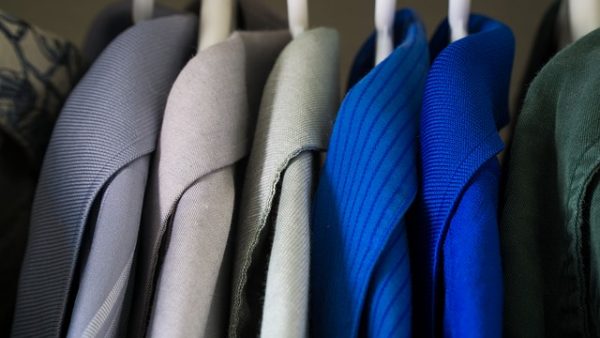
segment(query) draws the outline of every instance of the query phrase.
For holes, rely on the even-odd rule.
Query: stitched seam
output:
[[[158,267],[159,255],[154,255],[154,253],[159,252],[164,243],[163,242],[163,238],[172,220],[172,218],[176,212],[178,205],[181,199],[185,194],[188,191],[207,176],[232,166],[240,160],[234,161],[234,163],[209,171],[197,178],[184,188],[181,193],[178,194],[176,198],[171,204],[165,218],[161,222],[158,237],[158,244],[152,247],[152,251],[153,255],[151,264],[152,264],[150,276],[150,281],[142,287],[147,287],[144,293],[146,301],[144,300],[143,309],[149,308],[150,305],[153,301],[155,291],[154,289],[157,272],[160,273],[160,267]],[[152,312],[148,310],[146,314],[144,314],[144,321],[147,323]]]
[[[309,147],[301,147],[291,152],[283,161],[280,167],[277,169],[273,180],[271,186],[267,200],[267,208],[262,214],[260,219],[259,226],[248,248],[245,253],[244,260],[241,271],[240,282],[234,295],[234,304],[237,309],[241,306],[243,295],[243,290],[246,284],[248,275],[247,272],[251,264],[251,259],[247,259],[248,255],[252,253],[256,247],[261,234],[265,227],[272,208],[273,201],[276,194],[277,186],[281,178],[282,173],[293,159],[303,152],[314,152],[323,151],[324,148],[316,146],[311,146]],[[235,311],[233,323],[238,330],[239,326],[240,311]]]
[[[116,303],[118,298],[125,290],[123,287],[127,282],[128,276],[128,272],[130,271],[133,259],[133,251],[119,277],[103,303],[86,327],[81,337],[94,337],[98,335],[99,331],[107,320],[109,315]]]
[[[117,158],[127,151],[133,148],[145,139],[138,139],[127,147],[124,148],[106,161],[102,167],[94,172],[90,183],[86,191],[86,195],[92,194],[91,198],[89,198],[85,206],[82,219],[78,224],[83,224],[83,228],[85,228],[88,222],[89,214],[92,205],[102,187],[103,183],[96,189],[95,185],[99,180],[101,174],[106,168],[110,167],[111,161]],[[69,267],[69,284],[64,292],[65,295],[60,302],[60,314],[57,319],[61,324],[65,319],[66,308],[67,299],[69,298],[70,290],[73,280],[74,271],[75,267],[79,261],[79,252],[81,248],[81,241],[83,234],[82,230],[77,236],[74,251],[75,254],[69,256],[75,258],[71,261],[75,263]],[[129,159],[121,166],[111,173],[104,182],[108,181],[116,173],[122,168],[133,161],[151,153],[152,151],[144,152],[138,156],[133,156],[133,158]]]
[[[480,163],[476,169],[472,171],[469,177],[455,196],[451,205],[448,209],[444,217],[445,221],[442,225],[440,233],[440,239],[437,243],[435,250],[435,256],[437,257],[442,250],[444,240],[445,240],[451,220],[450,219],[450,215],[457,209],[460,198],[464,193],[473,177],[482,166],[484,164],[495,156],[499,151],[494,153],[489,157]],[[457,172],[464,167],[466,162],[480,149],[488,146],[488,141],[495,136],[497,137],[497,131],[493,131],[488,134],[482,142],[471,150],[463,159],[453,172],[451,176],[451,180],[457,177]],[[436,321],[436,306],[437,302],[435,300],[439,282],[438,282],[436,277],[441,267],[437,259],[434,259],[433,276],[433,283],[432,287],[433,296],[432,298],[434,325]],[[447,186],[443,195],[444,200],[448,198],[450,194],[450,186]],[[437,207],[436,213],[439,213],[443,206],[442,204]]]
[[[583,216],[581,213],[583,209],[582,203],[588,187],[592,180],[599,171],[600,165],[600,160],[594,160],[594,168],[590,173],[586,175],[583,185],[574,185],[577,174],[585,165],[583,160],[588,153],[597,148],[600,143],[600,138],[596,138],[596,141],[589,145],[584,152],[580,154],[575,165],[570,174],[568,187],[567,204],[575,194],[578,201],[574,216],[573,224],[576,243],[576,274],[580,285],[578,285],[579,303],[577,306],[584,315],[582,320],[585,332],[582,333],[586,336],[589,336],[590,329],[589,316],[590,312],[585,300],[588,287],[585,286],[585,273],[582,264],[584,260],[582,256],[583,247],[581,230],[580,226],[583,222]]]

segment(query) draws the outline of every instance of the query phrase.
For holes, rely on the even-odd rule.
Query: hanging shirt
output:
[[[42,30],[22,20],[0,11],[0,258],[0,336],[7,336],[11,325],[19,272],[25,249],[31,209],[35,188],[45,151],[55,122],[65,98],[79,77],[82,67],[78,50],[69,42]]]
[[[245,175],[241,204],[237,221],[229,337],[265,335],[269,336],[302,337],[307,335],[309,286],[310,224],[310,202],[314,185],[314,170],[318,162],[319,152],[325,150],[338,100],[338,65],[339,49],[337,31],[325,28],[310,29],[294,38],[280,54],[268,79],[262,99],[252,146]]]
[[[426,35],[423,26],[412,10],[403,10],[396,13],[394,25],[395,49],[389,57],[374,68],[375,35],[371,36],[361,49],[354,64],[350,82],[353,87],[344,99],[335,122],[325,166],[321,175],[313,206],[311,269],[311,335],[317,337],[386,337],[390,336],[411,337],[411,282],[405,219],[405,213],[415,198],[417,187],[416,160],[416,137],[421,99],[429,61]]]
[[[540,72],[531,85],[526,97],[524,106],[517,122],[509,166],[504,209],[502,213],[501,231],[506,297],[504,329],[507,337],[596,337],[600,335],[600,153],[600,59],[600,30],[596,30],[558,53]]]
[[[229,39],[200,52],[186,65],[175,82],[168,99],[157,152],[147,194],[141,248],[138,264],[144,283],[135,286],[141,290],[138,294],[154,294],[148,331],[148,337],[221,337],[226,335],[229,317],[231,257],[232,238],[235,233],[231,227],[234,214],[236,198],[241,187],[236,182],[242,168],[240,163],[250,151],[254,126],[264,85],[277,57],[290,38],[287,31],[269,32],[236,32]]]
[[[482,16],[473,15],[470,19],[468,36],[450,44],[448,22],[443,23],[434,36],[430,45],[433,62],[427,78],[420,124],[420,190],[417,200],[414,219],[410,222],[412,268],[414,272],[415,335],[419,337],[501,337],[503,293],[498,221],[498,194],[500,170],[496,154],[502,150],[503,145],[497,131],[508,122],[508,93],[514,53],[514,38],[509,28],[501,23]]]
[[[179,71],[191,55],[197,20],[192,16],[173,16],[166,18],[147,21],[133,27],[113,41],[92,66],[69,97],[56,124],[44,162],[34,201],[27,249],[20,280],[12,335],[16,337],[121,336],[127,313],[122,312],[126,304],[132,264],[136,246],[150,157],[154,151],[168,92]]]

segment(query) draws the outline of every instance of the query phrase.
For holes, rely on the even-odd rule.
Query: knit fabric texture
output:
[[[313,163],[317,163],[320,151],[325,151],[333,118],[339,102],[339,76],[338,72],[339,44],[337,31],[326,28],[309,29],[291,40],[278,56],[264,88],[251,149],[245,174],[237,223],[234,256],[229,337],[257,336],[262,329],[263,334],[281,332],[282,328],[295,328],[290,332],[285,332],[285,337],[303,336],[308,320],[308,299],[310,242],[305,239],[310,228],[309,217],[297,217],[310,213],[310,205],[307,201],[307,195],[312,195],[315,177]],[[294,263],[285,267],[290,273],[270,273],[282,269],[282,259]],[[265,317],[279,322],[262,324],[263,307]],[[271,293],[279,290],[286,291],[274,297]],[[294,241],[294,246],[284,246],[287,241]]]
[[[596,30],[558,53],[540,72],[530,87],[521,113],[517,122],[511,154],[501,228],[506,300],[504,329],[508,337],[597,337],[600,333],[600,231],[598,171],[600,167],[600,66],[600,30]]]
[[[410,271],[404,214],[415,198],[417,186],[416,167],[416,138],[419,112],[428,63],[427,40],[423,26],[412,10],[402,10],[395,15],[394,34],[396,48],[390,56],[374,68],[375,35],[371,36],[358,54],[350,84],[352,88],[344,99],[335,122],[325,166],[321,175],[313,207],[311,267],[311,296],[310,301],[311,335],[315,337],[354,337],[358,336],[381,337],[394,336],[411,337],[411,298]]]
[[[430,44],[433,62],[426,83],[420,127],[420,187],[414,214],[409,227],[412,264],[414,275],[415,334],[419,337],[501,337],[503,289],[497,218],[499,178],[499,165],[495,155],[504,148],[497,130],[508,122],[508,93],[514,53],[514,38],[509,28],[501,23],[482,16],[472,15],[469,22],[469,36],[449,44],[449,27],[447,21],[439,27]]]
[[[10,15],[0,10],[0,258],[0,336],[6,336],[10,332],[21,263],[24,256],[32,204],[42,162],[51,133],[65,98],[76,83],[83,69],[79,52],[72,43]]]
[[[131,200],[143,201],[144,184],[139,195],[137,188],[111,190],[103,196],[108,182],[140,182],[136,179],[112,180],[123,168],[154,151],[163,112],[169,90],[178,73],[191,54],[191,47],[198,21],[192,16],[172,16],[167,18],[147,21],[133,27],[120,36],[105,50],[79,83],[67,100],[54,129],[44,161],[34,201],[28,243],[20,278],[12,335],[16,337],[61,337],[65,335],[74,299],[84,292],[99,302],[89,317],[93,335],[107,335],[105,331],[98,331],[97,313],[104,320],[116,308],[114,287],[120,290],[128,284],[121,280],[122,265],[127,267],[135,249],[141,206],[129,209]],[[117,219],[122,225],[117,228],[131,236],[132,243],[113,242],[98,255],[103,264],[98,264],[91,284],[79,283],[79,276],[86,262],[91,262],[90,256],[81,253],[90,249],[84,244],[94,240],[83,234],[91,234],[93,228],[89,224],[94,222],[94,203],[98,215],[109,217],[117,212],[113,207],[118,206],[127,210],[126,216],[137,214],[137,221],[132,217]],[[104,198],[109,195],[127,202],[119,203]],[[120,252],[118,261],[105,252]],[[101,279],[106,281],[101,290],[95,282]],[[116,221],[109,221],[108,226],[114,226]],[[103,205],[110,206],[107,213]],[[91,256],[95,252],[92,243]]]
[[[201,51],[193,57],[179,74],[169,94],[153,168],[149,181],[141,233],[141,243],[137,261],[138,271],[137,297],[134,306],[143,327],[149,321],[146,337],[223,337],[227,331],[229,315],[233,221],[237,197],[242,189],[237,177],[242,168],[240,163],[250,150],[253,130],[264,86],[277,56],[290,40],[288,30],[280,31],[236,32],[226,40]],[[142,335],[141,331],[131,336]]]

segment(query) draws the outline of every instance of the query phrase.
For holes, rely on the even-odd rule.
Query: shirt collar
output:
[[[447,19],[440,25],[432,38],[430,45],[431,60],[433,61],[429,79],[438,76],[444,76],[463,79],[464,81],[446,84],[455,94],[461,96],[478,93],[485,94],[485,100],[475,100],[479,107],[485,109],[477,112],[471,109],[472,115],[477,118],[485,118],[488,112],[492,112],[498,130],[507,124],[509,119],[508,108],[508,97],[511,74],[514,56],[514,38],[510,28],[498,21],[479,15],[472,15],[469,24],[469,36],[453,43],[449,43],[450,30]],[[485,84],[485,88],[478,87]],[[460,104],[459,100],[453,103]],[[454,120],[457,116],[451,116]],[[482,101],[491,101],[486,103]]]
[[[462,194],[479,169],[504,147],[497,130],[508,121],[508,94],[514,51],[514,39],[509,27],[483,16],[471,15],[468,36],[449,44],[449,28],[447,20],[440,26],[431,41],[430,48],[433,61],[426,81],[420,127],[421,186],[419,205],[420,222],[414,231],[418,237],[419,262],[416,266],[417,271],[422,269],[426,303],[434,302],[424,306],[431,310],[436,308],[436,283],[440,270],[438,266],[444,235]]]
[[[469,24],[470,35],[449,45],[449,29],[447,21],[442,24],[431,41],[430,48],[434,60],[426,82],[421,119],[420,146],[423,179],[421,209],[424,219],[427,242],[437,247],[461,193],[480,167],[487,161],[495,156],[504,147],[497,131],[508,121],[508,93],[514,53],[514,38],[509,28],[501,23],[479,15],[472,15]]]

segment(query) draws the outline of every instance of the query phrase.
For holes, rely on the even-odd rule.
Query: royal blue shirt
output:
[[[504,147],[497,130],[508,122],[508,93],[514,53],[514,39],[509,27],[489,18],[473,15],[469,25],[470,35],[449,45],[449,31],[447,22],[439,28],[430,45],[433,62],[427,78],[420,124],[420,186],[415,209],[416,218],[409,223],[415,306],[414,330],[417,337],[501,337],[503,300],[503,292],[498,223],[499,164],[496,156]]]
[[[367,337],[410,336],[412,316],[410,272],[407,237],[404,216],[415,197],[417,189],[416,162],[416,139],[423,89],[429,61],[426,36],[422,25],[411,10],[403,10],[396,14],[394,32],[397,47],[388,58],[373,68],[375,43],[374,35],[367,41],[358,54],[351,80],[352,88],[344,99],[333,128],[326,163],[321,175],[313,206],[311,266],[310,330],[313,337]]]

